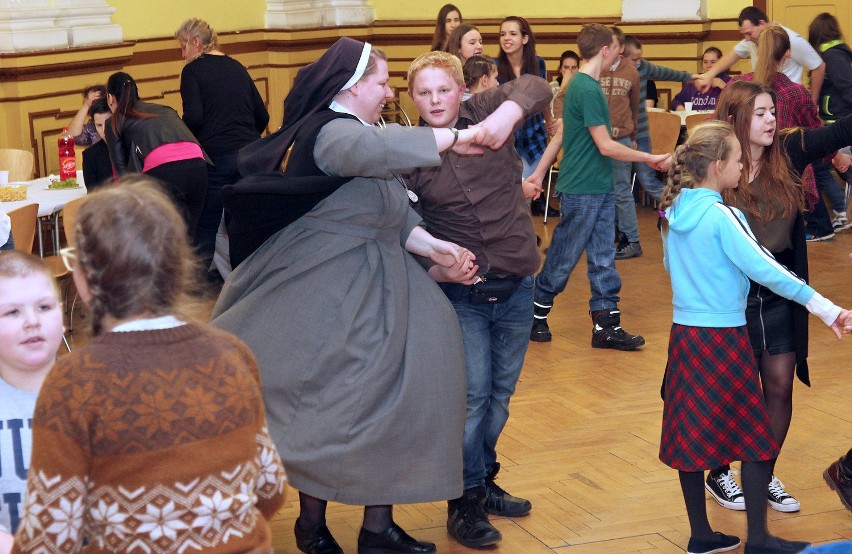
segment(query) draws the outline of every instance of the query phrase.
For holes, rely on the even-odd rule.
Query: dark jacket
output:
[[[840,43],[828,49],[821,53],[826,65],[825,78],[820,93],[819,111],[821,119],[831,122],[852,112],[852,51],[846,43]]]
[[[88,192],[91,192],[98,187],[111,182],[113,178],[113,172],[106,141],[101,140],[85,149],[82,154],[84,179]]]
[[[135,111],[151,117],[131,118],[115,115],[106,123],[106,139],[111,160],[116,173],[120,175],[130,172],[141,172],[146,157],[153,150],[163,145],[180,142],[190,142],[199,144],[196,138],[180,118],[175,110],[167,106],[138,101],[135,106]],[[114,131],[113,120],[118,125],[118,131]]]

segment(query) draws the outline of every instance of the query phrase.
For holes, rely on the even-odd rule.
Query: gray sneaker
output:
[[[643,252],[641,246],[638,242],[633,243],[628,243],[627,245],[616,250],[615,257],[616,260],[620,260],[632,258],[641,256]]]

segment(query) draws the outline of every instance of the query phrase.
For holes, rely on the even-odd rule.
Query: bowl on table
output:
[[[10,183],[8,184],[0,185],[0,202],[22,201],[27,199],[27,193],[28,187],[26,183]]]

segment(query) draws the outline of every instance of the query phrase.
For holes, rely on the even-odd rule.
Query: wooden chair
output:
[[[548,173],[547,187],[545,193],[546,197],[545,202],[545,206],[543,224],[547,224],[548,213],[550,206],[550,201],[552,197],[552,186],[554,174],[558,175],[563,155],[563,151],[561,149],[555,162],[551,166]],[[560,132],[557,136],[561,136]]]
[[[29,204],[12,210],[7,214],[11,221],[11,229],[16,251],[17,250],[28,253],[32,253],[37,224],[39,204]]]
[[[660,154],[673,153],[677,144],[681,129],[681,120],[680,116],[672,113],[653,111],[649,110],[647,114],[649,122],[649,129],[652,153],[656,155]]]
[[[686,116],[685,121],[686,132],[688,137],[696,126],[712,119],[713,119],[713,115],[709,113],[699,113]]]
[[[73,282],[71,278],[71,272],[66,268],[61,256],[57,254],[51,256],[45,257],[44,261],[51,273],[59,284],[64,296],[63,303],[66,308],[66,312],[68,316],[68,323],[67,327],[69,335],[73,333],[73,313],[77,298],[76,290],[72,304],[67,303],[70,296],[70,289]],[[61,210],[62,225],[68,245],[73,243],[74,230],[76,226],[76,220],[79,209],[86,198],[85,196],[73,200],[67,203]],[[66,348],[70,349],[66,339]]]
[[[34,156],[31,151],[15,149],[0,149],[0,170],[9,170],[9,181],[13,182],[28,181],[33,179],[34,175]]]
[[[412,126],[412,122],[402,105],[399,101],[394,99],[387,102],[384,109],[381,114],[378,124],[380,127],[384,127],[387,122],[396,123],[410,127]]]

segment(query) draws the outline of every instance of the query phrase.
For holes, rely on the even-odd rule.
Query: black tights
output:
[[[300,513],[297,523],[301,529],[308,531],[326,523],[325,515],[328,502],[299,491],[300,507]],[[393,505],[375,505],[364,507],[363,528],[374,533],[380,533],[386,530],[393,524],[392,511]]]
[[[793,379],[795,368],[795,356],[793,352],[775,355],[770,355],[767,351],[763,351],[759,359],[759,372],[765,401],[773,435],[778,443],[780,449],[785,441],[791,422],[792,406]],[[711,472],[714,476],[729,470],[730,466],[726,465],[715,469]],[[773,474],[775,464],[774,459],[770,470]]]
[[[754,462],[742,461],[742,479],[745,498],[748,530],[748,543],[757,546],[761,546],[775,539],[768,533],[766,517],[766,493],[774,460]],[[704,472],[689,472],[679,471],[680,482],[686,506],[692,538],[697,540],[708,541],[713,539],[713,532],[707,517],[704,487]]]

